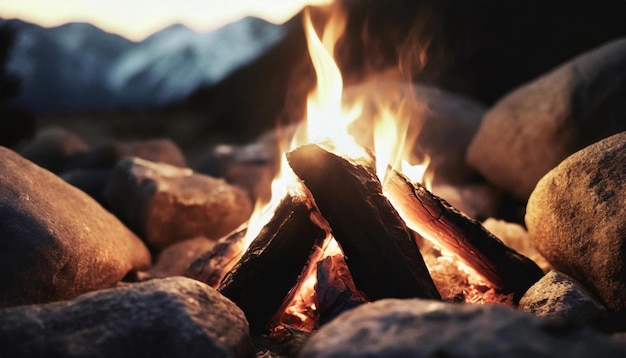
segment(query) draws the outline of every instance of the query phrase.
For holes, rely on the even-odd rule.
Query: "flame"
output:
[[[364,150],[348,132],[349,125],[359,118],[361,111],[356,105],[346,109],[342,104],[343,80],[339,69],[333,57],[334,51],[334,45],[345,28],[346,19],[341,12],[335,11],[324,28],[322,41],[318,36],[311,20],[308,8],[304,13],[303,21],[309,52],[317,78],[317,87],[309,96],[307,102],[307,130],[305,134],[294,141],[294,145],[312,143],[331,142],[336,150],[342,154],[352,158],[359,158],[368,156]]]
[[[243,240],[244,244],[244,251],[259,234],[262,229],[270,220],[274,214],[276,209],[283,198],[289,194],[296,195],[303,193],[303,188],[301,183],[298,178],[289,166],[285,155],[282,153],[280,165],[278,172],[271,184],[271,199],[265,203],[260,197],[256,202],[255,207],[248,221],[246,234]]]
[[[422,183],[428,190],[432,190],[432,178],[433,180],[432,172],[428,174],[427,170],[429,169],[430,157],[426,155],[422,162],[418,164],[411,164],[406,160],[402,160],[401,167],[401,172],[409,178],[413,182]]]

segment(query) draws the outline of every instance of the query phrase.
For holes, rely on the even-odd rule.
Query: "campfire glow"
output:
[[[344,30],[346,18],[338,11],[333,12],[323,31],[322,40],[318,37],[309,13],[305,10],[303,23],[310,55],[317,78],[317,87],[309,96],[307,104],[307,118],[294,134],[287,152],[299,146],[311,143],[321,143],[337,155],[371,164],[372,159],[376,159],[376,173],[384,187],[391,168],[401,171],[413,181],[421,183],[432,180],[432,175],[425,179],[430,158],[423,156],[423,163],[410,164],[409,159],[415,158],[407,144],[415,134],[409,135],[411,119],[407,106],[408,96],[398,101],[396,92],[389,98],[385,98],[385,94],[370,98],[371,90],[359,98],[352,98],[349,103],[343,99],[343,83],[341,73],[333,58],[334,45]],[[316,328],[319,306],[316,302],[318,290],[317,263],[328,257],[343,255],[339,246],[332,236],[328,223],[322,218],[312,218],[313,222],[327,231],[328,235],[322,247],[317,247],[300,275],[299,282],[292,290],[295,294],[290,294],[291,300],[284,303],[272,320],[271,326],[274,337],[280,337],[286,331],[279,329],[283,325],[292,326],[301,330],[310,331]],[[454,256],[430,244],[420,243],[422,252],[428,252],[432,257],[425,259],[436,285],[444,299],[469,302],[503,302],[502,297],[485,298],[486,293],[494,295],[493,291],[476,272],[462,263]],[[245,242],[246,246],[255,238],[272,216],[282,198],[289,194],[306,195],[307,191],[289,166],[283,153],[279,172],[272,184],[272,199],[267,203],[257,203],[257,207],[249,221]],[[373,125],[372,140],[355,139],[349,132],[350,126],[356,121],[364,121]],[[420,229],[420,223],[410,222],[400,209],[399,213],[409,228],[438,245],[438,237]],[[358,143],[372,143],[374,155]],[[365,102],[374,104],[374,111],[364,111]]]

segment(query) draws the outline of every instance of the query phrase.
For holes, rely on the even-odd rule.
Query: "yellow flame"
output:
[[[265,204],[261,200],[257,200],[255,207],[248,221],[246,234],[243,240],[246,249],[250,244],[258,235],[264,226],[269,222],[282,199],[289,194],[295,194],[302,193],[302,185],[298,178],[291,169],[284,154],[282,154],[280,166],[277,174],[271,184],[271,200]]]
[[[430,162],[430,157],[426,155],[422,162],[418,164],[411,164],[406,160],[402,160],[401,168],[401,172],[409,178],[413,182],[422,183],[428,190],[432,190],[432,173],[427,172]]]
[[[339,69],[333,57],[334,45],[345,28],[345,17],[339,12],[334,12],[324,29],[323,40],[319,39],[311,20],[310,14],[307,8],[303,20],[309,52],[317,78],[317,88],[308,96],[307,107],[307,138],[301,144],[313,142],[318,143],[330,140],[338,151],[352,158],[360,158],[366,154],[361,146],[357,145],[353,137],[348,134],[348,126],[360,116],[358,108],[343,109],[342,104],[343,80]]]

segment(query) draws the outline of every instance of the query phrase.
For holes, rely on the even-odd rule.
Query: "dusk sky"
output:
[[[76,21],[89,22],[107,31],[119,34],[137,42],[150,34],[174,23],[182,23],[198,31],[206,31],[211,30],[248,15],[260,17],[274,23],[281,23],[287,20],[307,4],[316,4],[327,3],[331,0],[0,0],[0,17],[5,19],[16,18],[48,27]]]

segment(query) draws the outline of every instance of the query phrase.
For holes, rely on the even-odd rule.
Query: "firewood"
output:
[[[212,287],[217,288],[226,274],[231,270],[242,256],[245,250],[244,241],[247,230],[247,225],[236,230],[232,233],[219,241],[211,250],[207,252],[191,263],[187,270],[186,276],[208,284]]]
[[[307,144],[287,153],[288,163],[310,191],[320,211],[330,225],[333,234],[345,256],[347,264],[357,289],[372,301],[385,298],[408,298],[417,297],[435,299],[440,298],[423,260],[413,236],[391,204],[383,194],[381,184],[374,173],[373,169],[332,153],[315,144]]]
[[[265,330],[269,321],[288,297],[290,290],[295,286],[311,252],[316,243],[320,243],[326,237],[326,231],[322,229],[312,221],[311,214],[314,207],[305,196],[287,195],[278,206],[272,218],[263,228],[258,235],[252,242],[240,260],[222,281],[219,291],[240,307],[245,313],[249,323],[251,332],[259,333]]]
[[[543,272],[534,262],[503,244],[499,239],[488,231],[478,222],[466,216],[454,208],[444,200],[431,193],[422,185],[418,183],[412,183],[406,176],[392,169],[384,184],[383,191],[409,227],[425,238],[458,256],[467,266],[471,267],[498,290],[507,293],[515,293],[515,297],[522,294],[543,276]]]

